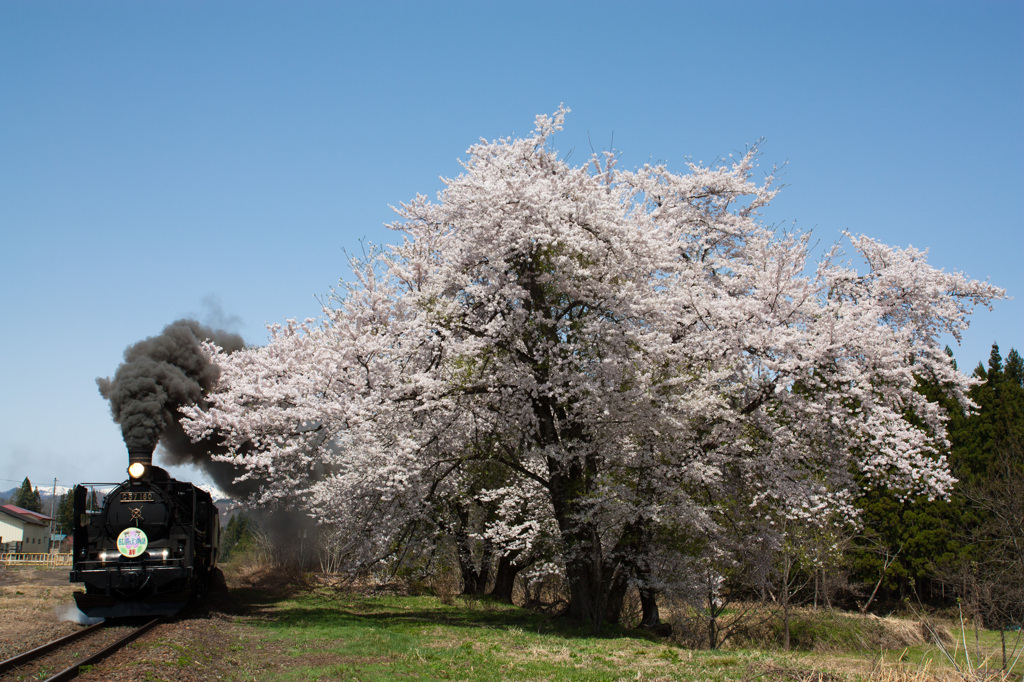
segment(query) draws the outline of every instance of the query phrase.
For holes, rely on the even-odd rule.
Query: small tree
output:
[[[42,513],[42,506],[41,497],[38,488],[33,489],[30,480],[26,477],[17,493],[13,503],[14,505],[33,512]]]

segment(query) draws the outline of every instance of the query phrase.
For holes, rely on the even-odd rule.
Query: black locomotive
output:
[[[152,465],[152,452],[129,452],[129,478],[107,494],[99,510],[88,510],[87,487],[77,486],[74,493],[74,541],[71,581],[84,583],[85,591],[74,594],[79,609],[88,616],[111,618],[175,613],[192,597],[206,589],[216,569],[220,529],[218,511],[209,493],[187,482],[175,480],[163,469]]]

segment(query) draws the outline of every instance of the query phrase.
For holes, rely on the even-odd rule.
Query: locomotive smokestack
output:
[[[129,466],[136,462],[144,464],[148,469],[152,464],[153,448],[146,449],[138,448],[128,450],[129,458]]]

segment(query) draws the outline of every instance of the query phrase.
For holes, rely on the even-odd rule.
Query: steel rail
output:
[[[78,676],[79,668],[89,665],[93,665],[122,648],[163,621],[164,617],[158,617],[134,630],[106,647],[97,653],[81,660],[64,670],[49,678],[44,682],[62,682],[73,679]]]
[[[47,643],[39,647],[0,662],[0,673],[25,664],[47,653],[87,635],[103,627],[104,623],[98,623]]]

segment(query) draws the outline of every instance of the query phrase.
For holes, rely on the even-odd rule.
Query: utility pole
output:
[[[55,495],[57,480],[58,479],[54,478],[51,500],[51,512],[50,517],[48,547],[48,553],[52,553],[53,547],[52,548],[55,520],[54,521],[55,505]]]

